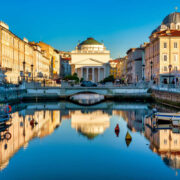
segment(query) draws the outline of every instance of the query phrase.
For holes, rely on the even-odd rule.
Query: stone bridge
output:
[[[68,99],[72,96],[76,94],[87,93],[93,93],[101,95],[103,95],[106,99],[111,98],[118,98],[122,99],[125,98],[125,99],[129,98],[142,99],[146,98],[150,98],[151,94],[148,93],[148,88],[128,87],[87,87],[89,88],[85,87],[75,86],[77,87],[54,87],[28,88],[27,91],[27,95],[26,93],[25,99],[31,99],[35,98],[42,99],[58,99],[56,98]]]

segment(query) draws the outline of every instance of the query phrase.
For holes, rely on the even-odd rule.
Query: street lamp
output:
[[[33,80],[33,66],[35,65],[31,64],[31,72],[32,82]]]
[[[169,67],[169,85],[170,83],[170,78],[172,66],[170,63],[168,67]]]
[[[144,74],[145,70],[145,66],[146,65],[142,64],[142,79],[144,82],[145,78]]]
[[[154,61],[150,61],[151,69],[151,82],[153,79],[152,70],[153,62]]]
[[[25,80],[25,65],[26,63],[24,59],[23,64],[23,71],[24,79],[22,80]]]

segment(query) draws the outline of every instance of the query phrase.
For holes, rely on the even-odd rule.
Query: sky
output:
[[[145,42],[149,41],[149,37],[151,33],[162,21],[167,15],[175,11],[175,6],[179,7],[180,12],[180,0],[104,0],[0,0],[1,2],[0,19],[9,25],[11,31],[21,38],[26,37],[29,41],[33,41],[37,42],[42,41],[49,44],[59,50],[66,51],[70,51],[74,50],[79,40],[82,41],[90,37],[92,37],[99,41],[103,41],[107,49],[111,51],[111,57],[116,58],[125,56],[128,49],[139,46]]]

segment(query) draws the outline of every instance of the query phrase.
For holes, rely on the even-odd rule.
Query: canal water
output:
[[[82,180],[95,179],[125,179],[129,180],[160,179],[180,179],[180,133],[171,129],[160,129],[153,132],[152,125],[152,118],[146,118],[151,112],[149,104],[137,103],[128,103],[106,102],[87,107],[67,102],[60,102],[54,103],[49,103],[21,104],[13,106],[12,121],[8,123],[10,126],[6,129],[1,130],[0,135],[0,180],[19,180],[24,179],[28,180],[37,179],[74,179]],[[3,135],[7,132],[11,133],[11,137],[7,138]],[[157,106],[164,111],[171,111],[171,109]],[[127,131],[132,139],[126,140]],[[120,130],[115,132],[115,128],[118,123]]]

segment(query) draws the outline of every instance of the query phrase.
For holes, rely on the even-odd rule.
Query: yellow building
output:
[[[34,56],[33,60],[33,64],[35,69],[34,75],[33,73],[34,80],[36,80],[40,78],[49,78],[49,59],[48,59],[46,51],[42,51],[41,47],[37,44],[38,43],[33,42],[28,43],[32,46],[34,51],[32,52],[34,53],[33,58]]]
[[[54,49],[54,48],[47,44],[43,42],[38,42],[40,43],[37,43],[41,48],[43,51],[46,51],[48,59],[49,59],[49,70],[50,78],[55,78],[59,77],[60,73],[60,58],[59,51]]]
[[[121,79],[125,78],[127,70],[127,56],[126,56],[122,58],[119,58],[112,60],[109,61],[110,67],[110,75],[113,75],[115,79]]]
[[[109,61],[110,67],[110,75],[114,77],[114,79],[117,79],[118,77],[117,71],[117,67],[119,62],[119,59],[114,59],[116,60],[111,60]]]

